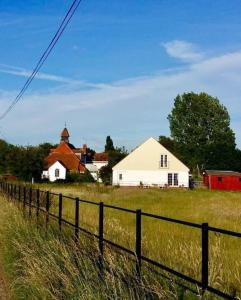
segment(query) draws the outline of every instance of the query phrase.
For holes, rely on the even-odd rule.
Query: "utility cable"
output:
[[[37,63],[31,74],[20,91],[19,93],[14,100],[10,105],[0,117],[0,120],[4,119],[7,115],[19,101],[33,80],[44,63],[47,59],[50,54],[58,41],[69,23],[76,11],[80,4],[81,0],[74,0],[68,11],[65,16],[60,25],[57,31],[46,49]]]

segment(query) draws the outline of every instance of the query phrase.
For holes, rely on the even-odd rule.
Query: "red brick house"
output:
[[[67,172],[83,173],[88,169],[96,181],[98,179],[98,172],[101,166],[108,164],[108,157],[106,153],[94,153],[88,150],[87,146],[85,143],[82,148],[75,148],[74,145],[69,142],[70,135],[66,127],[61,133],[61,137],[60,144],[55,148],[51,150],[48,156],[45,160],[46,165],[45,169],[42,174],[42,178],[47,178],[51,181],[54,181],[58,179],[66,179]]]

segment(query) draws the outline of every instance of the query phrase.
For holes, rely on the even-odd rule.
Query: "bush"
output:
[[[99,172],[100,177],[102,181],[105,185],[111,184],[111,181],[112,169],[109,164],[107,165],[102,167]]]
[[[67,173],[66,179],[65,182],[72,183],[92,183],[96,181],[94,179],[88,170],[85,171],[85,172],[81,174],[82,173]]]

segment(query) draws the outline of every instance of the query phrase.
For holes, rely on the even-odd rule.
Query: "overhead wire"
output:
[[[31,74],[18,94],[8,108],[6,109],[2,115],[0,115],[0,120],[4,119],[7,115],[19,101],[33,80],[44,63],[47,59],[50,54],[58,41],[78,8],[82,0],[74,0],[73,2],[61,23],[57,31],[46,49],[38,61],[36,65]]]

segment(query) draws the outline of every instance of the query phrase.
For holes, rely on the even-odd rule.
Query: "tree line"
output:
[[[170,136],[159,136],[159,142],[169,150],[188,166],[193,174],[200,175],[204,169],[211,169],[241,171],[241,150],[237,148],[235,134],[230,127],[230,117],[227,108],[220,103],[219,99],[211,96],[205,93],[195,93],[192,92],[179,95],[174,99],[174,105],[170,113],[167,118],[169,122],[170,132]],[[3,140],[0,140],[0,174],[11,174],[16,176],[20,179],[29,181],[33,178],[40,180],[42,171],[44,168],[44,160],[55,145],[48,143],[41,144],[37,146],[28,146],[24,147],[10,144]],[[100,170],[100,176],[104,182],[109,183],[111,182],[112,167],[125,157],[128,153],[124,147],[115,147],[113,141],[110,136],[106,137],[105,152],[108,153],[109,161],[108,165],[104,167]]]
[[[0,140],[0,174],[4,175],[10,174],[16,176],[21,180],[31,181],[33,177],[36,181],[41,179],[41,174],[44,168],[44,160],[49,153],[51,148],[53,148],[56,146],[49,143],[44,143],[37,146],[25,146],[27,147],[15,145],[10,144],[3,140]]]

